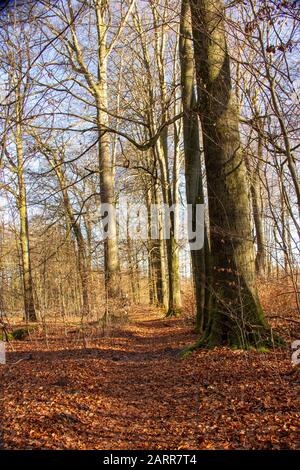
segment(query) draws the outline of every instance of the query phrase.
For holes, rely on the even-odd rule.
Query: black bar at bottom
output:
[[[202,469],[217,468],[221,470],[225,468],[233,469],[238,468],[245,464],[249,466],[272,464],[285,466],[296,464],[300,465],[300,451],[194,451],[181,449],[177,451],[103,451],[40,451],[33,450],[21,451],[0,451],[0,458],[1,468],[5,469],[5,465],[10,466],[19,464],[23,466],[32,465],[38,465],[40,469],[42,465],[51,466],[55,470],[57,466],[67,468],[95,469],[100,467],[103,468],[111,466],[115,467],[117,466],[125,468],[141,468],[141,466],[156,467],[182,465],[197,468],[201,467]]]

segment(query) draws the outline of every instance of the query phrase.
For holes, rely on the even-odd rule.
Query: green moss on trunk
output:
[[[271,331],[266,322],[259,300],[256,287],[254,250],[251,221],[250,192],[248,177],[240,140],[238,108],[235,103],[231,80],[230,63],[225,34],[224,19],[224,5],[222,0],[193,0],[191,4],[197,81],[199,102],[198,111],[202,126],[209,209],[210,235],[210,272],[206,287],[210,298],[207,323],[202,337],[197,344],[209,347],[224,345],[246,349],[263,347],[272,341]]]

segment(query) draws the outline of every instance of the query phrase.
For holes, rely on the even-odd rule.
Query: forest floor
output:
[[[164,319],[156,312],[144,309],[136,312],[129,322],[114,329],[111,335],[82,341],[71,331],[59,337],[58,333],[48,334],[47,340],[41,335],[34,335],[23,341],[15,341],[10,344],[6,365],[0,365],[2,448],[7,449],[211,449],[300,449],[300,373],[291,367],[291,349],[266,353],[235,351],[224,348],[197,351],[184,359],[180,355],[181,349],[196,340],[196,336],[190,324],[180,319]]]

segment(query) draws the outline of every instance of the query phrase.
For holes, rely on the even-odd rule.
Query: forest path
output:
[[[128,324],[123,325],[110,336],[98,338],[84,348],[82,342],[59,337],[39,338],[14,343],[15,352],[8,352],[8,364],[0,367],[1,401],[1,415],[5,449],[170,449],[241,449],[249,448],[274,449],[299,448],[300,411],[300,380],[290,373],[290,351],[273,352],[268,354],[253,352],[233,351],[223,348],[207,351],[198,351],[184,360],[179,353],[181,349],[197,339],[190,326],[182,320],[164,318],[148,308],[136,312]]]
[[[85,349],[68,345],[62,349],[55,343],[45,346],[27,342],[19,343],[21,350],[7,354],[9,362],[16,362],[30,351],[31,359],[22,361],[9,369],[13,386],[7,385],[5,393],[4,426],[4,447],[9,448],[96,449],[117,449],[197,447],[196,420],[199,390],[196,374],[191,367],[187,368],[185,362],[179,355],[180,349],[195,340],[195,334],[180,321],[175,319],[162,319],[160,314],[148,311],[135,313],[129,324],[124,325],[110,337],[100,338],[97,343]]]

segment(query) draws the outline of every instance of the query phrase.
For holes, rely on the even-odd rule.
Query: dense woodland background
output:
[[[299,2],[284,0],[144,0],[59,0],[11,1],[0,7],[0,300],[2,340],[27,338],[28,344],[13,347],[27,350],[37,334],[39,348],[50,348],[49,335],[59,332],[63,339],[53,344],[62,348],[69,333],[78,335],[85,349],[93,338],[109,335],[114,324],[118,327],[137,318],[139,322],[153,317],[166,340],[168,331],[177,351],[228,346],[241,350],[275,351],[299,336],[300,193],[299,172],[300,57]],[[196,227],[196,204],[205,204],[204,247],[190,251],[188,238],[177,240],[175,234],[189,203],[194,208],[189,214],[191,226]],[[160,214],[158,239],[151,239],[151,203],[171,206],[177,203],[178,210],[167,215]],[[111,221],[115,236],[104,239],[103,212],[100,207],[105,203],[113,204],[119,216]],[[139,204],[149,210],[143,223],[149,236],[136,241],[130,232],[137,221]],[[176,327],[188,328],[189,333],[182,339],[176,337]],[[166,221],[170,226],[170,238],[163,239],[163,225]],[[238,438],[239,446],[260,447],[248,441]],[[188,370],[199,370],[194,355]],[[233,359],[222,349],[228,366]],[[123,204],[125,198],[130,208],[125,213]],[[202,445],[192,440],[184,445]],[[8,446],[21,446],[12,440]],[[215,368],[208,361],[207,370]],[[214,448],[210,441],[205,448]]]

